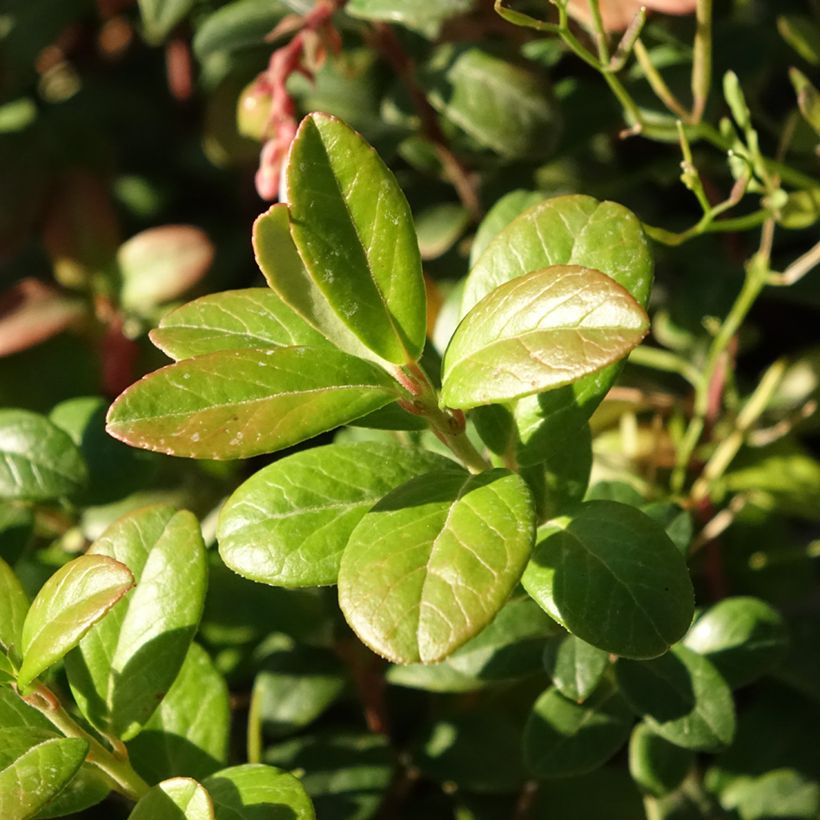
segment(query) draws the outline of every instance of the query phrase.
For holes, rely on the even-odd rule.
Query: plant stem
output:
[[[691,80],[691,86],[693,98],[693,106],[691,116],[693,122],[698,123],[702,120],[708,98],[711,83],[712,67],[712,12],[713,0],[698,0],[696,10],[696,29]]]
[[[690,363],[676,354],[659,348],[642,345],[633,350],[629,357],[629,363],[636,365],[679,375],[694,386],[699,382],[700,372]]]
[[[689,122],[690,114],[679,101],[669,88],[661,75],[654,65],[642,41],[638,39],[634,45],[634,53],[652,90],[661,102],[676,116],[685,122]]]
[[[118,792],[136,802],[150,789],[149,785],[134,771],[127,758],[115,754],[107,750],[88,732],[79,725],[64,708],[55,693],[42,684],[37,687],[33,695],[22,698],[27,703],[36,709],[67,737],[79,738],[88,742],[89,750],[86,760],[104,773]]]

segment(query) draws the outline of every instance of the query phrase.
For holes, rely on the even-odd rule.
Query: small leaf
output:
[[[379,367],[335,350],[317,347],[288,347],[268,350],[222,351],[171,365],[145,377],[122,394],[109,410],[107,430],[115,437],[134,446],[192,458],[244,458],[281,449],[348,422],[393,401],[401,394],[397,384]]]
[[[86,467],[78,450],[67,434],[38,414],[24,410],[4,409],[0,411],[0,497],[41,501],[59,498],[76,493],[81,490],[87,479]]]
[[[388,492],[412,478],[448,464],[447,459],[419,450],[384,444],[361,443],[354,445],[332,445],[312,449],[289,456],[261,470],[237,489],[222,508],[217,531],[220,553],[227,566],[246,577],[269,584],[288,586],[309,586],[335,583],[342,553],[354,528],[371,506]]]
[[[139,312],[146,312],[158,305],[178,297],[203,277],[211,265],[214,254],[214,246],[201,229],[188,225],[166,225],[146,230],[131,238],[119,248],[117,258],[123,282],[120,300],[125,308]],[[164,6],[172,5],[180,0],[172,0]]]
[[[0,817],[16,820],[34,816],[63,790],[81,766],[88,750],[88,744],[82,739],[53,737],[37,743],[11,761],[5,760],[0,767]]]
[[[386,496],[356,525],[343,555],[339,575],[339,602],[346,619],[366,645],[396,663],[436,662],[449,654],[475,635],[495,617],[517,581],[531,550],[533,527],[532,501],[521,477],[499,468],[473,477],[458,469],[435,471],[411,481]]]
[[[643,723],[638,723],[632,733],[629,748],[629,767],[632,777],[644,792],[656,797],[660,797],[673,791],[681,785],[695,762],[695,755],[691,750],[682,748],[667,741]]]
[[[299,345],[321,346],[326,340],[273,292],[263,288],[251,288],[213,294],[199,298],[168,313],[161,319],[158,328],[150,332],[151,341],[171,358],[181,360],[222,350],[259,349]]]
[[[27,597],[17,577],[7,563],[0,557],[0,650],[15,659],[19,656],[21,647],[23,626],[29,606]]]
[[[194,5],[194,0],[138,0],[140,12],[145,31],[146,40],[150,43],[156,44],[162,41],[169,35],[176,25],[182,21]]]
[[[545,645],[543,656],[544,666],[554,685],[563,696],[578,703],[583,703],[597,687],[610,663],[607,654],[572,635],[552,637]]]
[[[661,527],[635,508],[609,501],[590,501],[580,506],[570,515],[555,519],[540,530],[538,543],[521,582],[530,595],[554,618],[584,641],[606,651],[627,657],[648,658],[660,655],[683,636],[691,621],[693,610],[693,589],[685,561]]]
[[[764,601],[749,597],[734,597],[724,599],[707,610],[696,622],[684,639],[684,644],[689,648],[707,657],[733,689],[749,684],[765,673],[774,669],[785,656],[789,642],[788,631],[781,615]]]
[[[820,93],[808,78],[796,68],[790,68],[789,75],[797,97],[798,106],[805,120],[818,136],[820,133]]]
[[[401,364],[418,359],[426,336],[425,295],[418,245],[409,206],[396,181],[374,150],[355,132],[339,120],[323,114],[312,114],[303,120],[292,145],[286,172],[288,196],[292,219],[291,234],[308,271],[341,320],[370,349],[388,361]]]
[[[622,746],[629,734],[633,718],[624,700],[613,687],[607,686],[581,706],[566,698],[555,688],[548,689],[537,700],[525,726],[523,743],[525,764],[538,777],[562,777],[590,772],[602,765]]]
[[[669,742],[687,749],[713,751],[729,744],[735,733],[735,710],[730,689],[714,666],[705,658],[682,646],[677,646],[665,655],[650,661],[641,662],[622,660],[616,664],[617,679],[621,691],[633,709],[642,716],[652,730]]]
[[[223,52],[239,51],[254,46],[261,46],[269,41],[268,37],[289,9],[282,0],[233,0],[209,14],[197,29],[193,41],[193,49],[199,61],[204,61],[211,56]]]
[[[134,584],[134,578],[128,567],[110,557],[97,555],[83,555],[67,563],[49,578],[40,590],[31,605],[23,626],[21,647],[23,660],[18,677],[19,685],[26,686],[36,677],[66,655],[97,622],[105,616],[108,612]]]
[[[784,14],[777,17],[777,27],[780,34],[783,38],[804,60],[813,65],[820,65],[820,26],[809,16],[794,14]]]
[[[214,803],[216,820],[234,820],[238,817],[256,817],[274,820],[316,820],[312,804],[299,780],[292,775],[269,766],[258,764],[247,764],[221,770],[204,781],[204,785],[210,794]]]
[[[350,0],[344,11],[352,17],[398,24],[417,32],[430,39],[436,40],[443,24],[449,19],[467,13],[474,4],[474,0],[416,0],[412,3],[408,3],[403,0]]]
[[[444,357],[442,399],[448,406],[465,409],[484,404],[507,401],[569,384],[622,358],[642,340],[648,329],[648,317],[643,309],[624,288],[600,272],[577,266],[555,266],[521,276],[500,286],[485,297],[465,316],[455,333]]]
[[[227,760],[230,719],[229,696],[226,683],[206,652],[198,644],[192,643],[179,674],[157,708],[138,735],[128,742],[129,757],[134,768],[150,782],[156,782],[175,774],[202,779],[220,768]]]
[[[92,545],[87,554],[102,560],[116,559],[129,568],[137,583],[135,591],[113,611],[109,617],[84,637],[77,652],[67,659],[67,669],[73,693],[85,716],[96,726],[125,740],[132,738],[150,717],[179,673],[203,611],[207,574],[206,558],[198,521],[189,511],[178,512],[170,506],[157,505],[139,510],[118,520]]]
[[[155,786],[141,798],[129,816],[129,820],[214,820],[214,807],[207,790],[193,779],[182,777],[174,777]]]

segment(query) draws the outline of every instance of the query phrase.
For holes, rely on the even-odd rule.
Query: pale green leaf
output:
[[[655,797],[659,797],[675,790],[684,780],[695,762],[695,756],[692,750],[682,748],[671,743],[657,734],[644,723],[640,723],[635,726],[630,739],[629,752],[629,764],[630,774],[643,791]]]
[[[316,347],[286,347],[267,350],[221,351],[165,367],[133,385],[118,398],[109,411],[107,429],[113,436],[134,446],[192,458],[244,458],[281,449],[348,422],[393,401],[400,395],[398,384],[375,365],[332,349]]]
[[[259,764],[247,764],[221,770],[203,782],[213,800],[216,820],[234,820],[238,817],[250,820],[315,820],[315,813],[311,802],[299,780],[292,775],[272,767]]]
[[[41,673],[65,656],[98,621],[103,618],[134,584],[134,578],[128,567],[110,557],[99,555],[83,555],[66,564],[47,580],[31,604],[23,626],[21,649],[23,660],[18,677],[19,683],[25,686]]]
[[[448,655],[476,634],[494,618],[518,580],[531,550],[533,531],[533,507],[529,493],[521,477],[500,468],[472,477],[459,469],[435,471],[411,481],[386,496],[356,525],[343,555],[339,575],[339,599],[343,614],[365,644],[396,663],[434,662]]]
[[[29,606],[27,597],[12,568],[0,557],[0,650],[14,659],[18,659],[20,652],[23,626]]]
[[[35,820],[45,820],[77,814],[103,801],[111,793],[111,786],[110,782],[100,769],[86,760],[74,776],[55,798],[50,801],[35,817]]]
[[[412,478],[434,469],[448,466],[448,460],[422,450],[365,442],[352,445],[334,444],[301,452],[284,458],[258,472],[235,491],[221,511],[217,533],[220,555],[229,567],[243,576],[270,584],[288,586],[309,586],[335,583],[342,554],[351,532],[370,507],[388,492]]]
[[[453,203],[441,203],[427,208],[415,215],[415,221],[419,247],[422,259],[427,260],[436,259],[451,249],[463,233],[470,221],[470,214],[463,206]]]
[[[544,666],[554,685],[563,696],[578,703],[584,702],[598,686],[609,664],[607,653],[590,645],[573,635],[565,635],[552,637],[545,645],[543,656]]]
[[[182,777],[175,777],[158,784],[141,798],[129,816],[129,820],[214,820],[214,807],[207,790],[193,779]]]
[[[590,501],[576,508],[572,514],[555,519],[540,530],[538,542],[522,581],[529,594],[554,618],[584,641],[606,651],[627,657],[648,658],[662,654],[686,632],[693,614],[693,589],[685,561],[660,525],[633,507],[609,501]]]
[[[542,201],[546,198],[542,192],[519,189],[510,192],[496,201],[481,221],[472,243],[470,254],[470,268],[472,269],[491,241],[518,216],[526,210]]]

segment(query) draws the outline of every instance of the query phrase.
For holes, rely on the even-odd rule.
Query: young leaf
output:
[[[311,802],[299,780],[292,775],[269,766],[258,764],[247,764],[221,770],[204,781],[204,785],[211,796],[214,804],[216,820],[233,820],[237,817],[254,817],[287,818],[291,820],[315,820],[315,813]]]
[[[492,240],[518,216],[526,210],[544,200],[545,196],[542,192],[519,189],[511,192],[500,198],[490,209],[482,220],[475,235],[470,251],[470,269],[474,267],[484,251]]]
[[[11,755],[11,745],[6,737],[1,745],[3,750],[0,760],[0,817],[12,820],[33,817],[63,790],[81,766],[88,750],[88,745],[84,740],[73,738],[46,737],[20,753]]]
[[[251,288],[208,295],[188,303],[166,314],[161,320],[158,327],[150,332],[151,342],[176,361],[223,350],[250,349],[263,349],[286,346],[303,345],[321,346],[327,340],[283,302],[277,294],[265,288]]]
[[[14,659],[18,659],[20,652],[23,626],[29,606],[27,597],[17,577],[7,563],[0,557],[0,650]]]
[[[532,546],[534,517],[531,497],[521,477],[500,468],[473,477],[458,469],[435,471],[411,481],[384,497],[357,525],[343,554],[339,575],[339,602],[346,619],[366,645],[396,663],[433,662],[442,659],[479,632],[494,618],[519,578]]]
[[[615,665],[619,688],[632,708],[643,717],[651,729],[671,743],[688,749],[711,751],[722,748],[731,742],[735,731],[735,711],[731,691],[719,673],[709,661],[683,646],[677,646],[665,655],[650,661],[641,662],[621,660]]]
[[[691,750],[682,748],[669,742],[657,734],[644,723],[640,723],[635,726],[630,739],[629,752],[629,767],[632,777],[642,790],[653,796],[658,797],[673,791],[682,783],[694,764],[695,756]]]
[[[98,555],[83,555],[66,564],[47,580],[31,604],[22,629],[21,650],[23,661],[18,677],[19,685],[26,686],[41,673],[65,656],[98,621],[103,618],[134,584],[134,578],[128,567],[110,557]]]
[[[35,501],[49,500],[71,495],[81,490],[87,479],[86,467],[78,450],[68,435],[40,415],[26,410],[5,409],[0,411],[0,497],[27,499]]]
[[[178,512],[170,506],[158,505],[140,510],[118,520],[90,548],[88,555],[107,560],[115,558],[130,569],[138,583],[134,593],[83,639],[77,652],[67,659],[67,669],[73,693],[84,714],[94,725],[123,739],[133,737],[149,718],[179,673],[203,611],[207,573],[206,558],[198,521],[189,511]]]
[[[450,407],[465,409],[480,405],[507,401],[569,384],[622,358],[643,340],[650,323],[644,310],[621,285],[600,272],[577,266],[554,266],[521,276],[500,286],[485,297],[465,316],[455,333],[444,357],[442,399]]]
[[[538,543],[521,582],[530,595],[554,618],[584,641],[608,652],[631,658],[650,658],[660,655],[683,636],[691,621],[693,610],[693,589],[685,561],[659,524],[633,507],[609,501],[591,501],[579,506],[572,514],[555,519],[540,530]]]
[[[409,206],[396,181],[374,150],[355,132],[339,120],[324,114],[311,114],[303,120],[293,142],[286,171],[288,201],[291,209],[293,238],[307,270],[340,318],[366,346],[383,358],[399,365],[419,358],[426,336],[425,295],[419,251]]]
[[[221,351],[162,368],[129,388],[118,398],[109,411],[107,429],[116,438],[139,447],[191,458],[244,458],[281,449],[348,422],[395,400],[401,394],[397,383],[375,365],[334,350],[317,347],[288,347],[267,350]]]
[[[711,607],[699,618],[684,639],[684,644],[689,648],[707,657],[733,689],[749,684],[765,673],[773,669],[785,656],[789,642],[787,627],[781,615],[764,601],[749,597],[734,597],[725,599]]]
[[[190,647],[184,663],[173,684],[139,734],[128,742],[129,757],[135,769],[149,782],[156,782],[175,774],[202,779],[220,768],[227,759],[230,718],[229,698],[227,685],[204,649],[194,642]]]
[[[351,532],[370,507],[388,492],[412,478],[437,468],[445,468],[449,462],[442,457],[420,450],[385,444],[361,443],[353,445],[334,444],[301,452],[287,457],[261,470],[238,488],[225,504],[220,515],[217,533],[220,554],[228,567],[246,577],[269,584],[287,586],[311,586],[335,583],[342,554]]]
[[[129,820],[214,820],[214,807],[210,796],[205,788],[194,780],[186,777],[175,777],[157,784],[141,798],[129,816]]]
[[[608,654],[571,635],[552,637],[545,645],[543,656],[544,666],[556,689],[567,698],[582,704],[596,688],[609,664]]]
[[[555,688],[548,689],[537,700],[525,726],[523,742],[525,763],[534,774],[543,778],[583,774],[599,767],[617,751],[628,737],[633,718],[628,706],[615,688],[607,686],[581,706],[566,698]]]

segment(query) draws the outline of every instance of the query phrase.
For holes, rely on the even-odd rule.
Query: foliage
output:
[[[0,813],[2,818],[441,818],[816,818],[820,812],[820,772],[812,738],[820,728],[816,559],[820,479],[817,457],[818,348],[804,346],[818,306],[816,226],[820,216],[817,2],[692,1],[528,0],[167,0],[70,2],[48,10],[16,4],[0,16],[0,166],[0,253],[5,269],[0,311]]]

